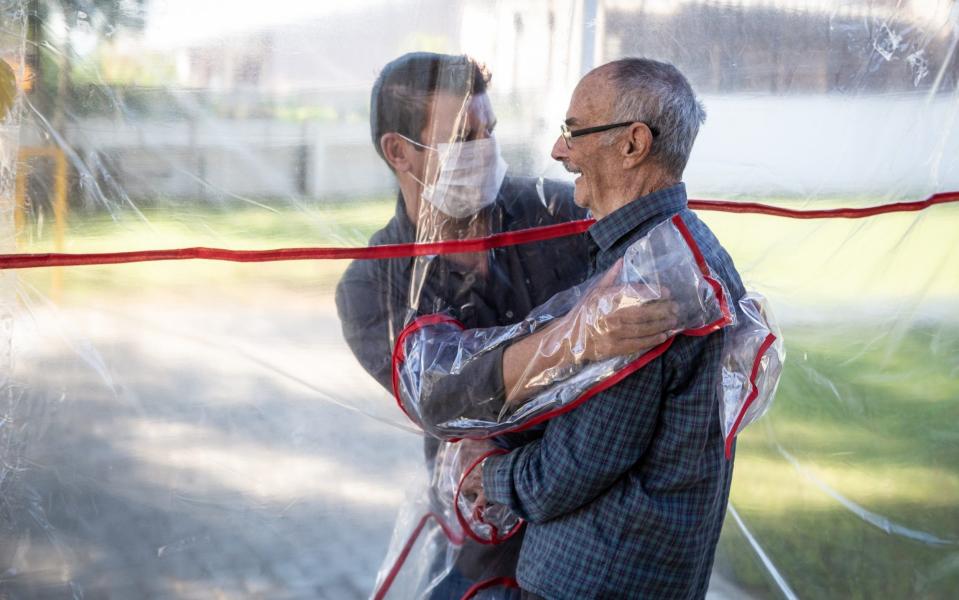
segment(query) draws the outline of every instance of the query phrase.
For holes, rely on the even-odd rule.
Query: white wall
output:
[[[828,198],[838,196],[869,196],[877,199],[924,196],[934,192],[959,189],[959,103],[945,95],[928,102],[922,97],[864,97],[816,96],[802,97],[714,96],[703,98],[709,115],[695,146],[685,179],[696,196]],[[73,124],[67,132],[67,138],[86,164],[73,164],[97,174],[97,155],[131,198],[217,199],[229,194],[255,198],[304,197],[318,199],[393,194],[392,176],[371,147],[367,123],[298,123],[269,120],[206,119],[195,123],[152,121],[129,123],[90,119]],[[557,136],[553,121],[545,118],[535,123],[510,118],[503,99],[493,98],[500,110],[500,139],[513,165],[531,175],[565,176],[562,170],[550,165],[549,151]],[[37,132],[24,132],[23,145],[39,144]]]
[[[710,193],[782,196],[874,195],[880,197],[912,196],[959,189],[959,120],[959,104],[954,97],[941,96],[929,102],[922,95],[849,97],[845,96],[773,97],[721,96],[703,98],[709,115],[694,148],[686,176],[692,189]]]

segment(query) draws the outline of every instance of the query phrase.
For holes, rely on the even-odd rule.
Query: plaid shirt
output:
[[[549,421],[544,436],[506,455],[489,458],[484,465],[484,484],[488,500],[508,505],[529,522],[520,557],[518,579],[523,588],[549,599],[624,598],[704,598],[729,494],[733,463],[726,461],[717,409],[723,330],[704,337],[680,336],[665,354],[576,409]],[[709,229],[688,209],[683,183],[642,197],[607,216],[590,228],[592,273],[610,268],[629,246],[657,224],[678,213],[682,216],[715,275],[724,282],[734,299],[745,293],[733,263]]]

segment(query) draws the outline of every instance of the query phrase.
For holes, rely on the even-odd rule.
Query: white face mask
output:
[[[420,144],[412,140],[407,140],[416,145],[436,151],[438,155],[439,172],[433,185],[427,184],[414,177],[423,186],[422,197],[448,216],[459,219],[474,215],[484,208],[494,203],[504,179],[508,166],[501,156],[499,146],[495,136],[471,141],[439,144],[434,148]]]

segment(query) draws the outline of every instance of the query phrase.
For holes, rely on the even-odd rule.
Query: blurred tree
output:
[[[94,37],[96,45],[113,37],[119,30],[126,29],[138,30],[144,28],[146,8],[149,0],[29,0],[28,60],[33,67],[37,82],[33,90],[33,102],[43,114],[49,115],[52,126],[57,132],[62,132],[66,116],[70,110],[76,97],[74,86],[74,63],[76,59],[74,40],[78,33]]]

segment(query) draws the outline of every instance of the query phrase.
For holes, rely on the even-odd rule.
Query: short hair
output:
[[[430,101],[434,93],[445,92],[461,96],[465,99],[471,96],[485,93],[491,77],[486,67],[467,55],[452,55],[423,52],[415,52],[405,54],[387,64],[378,75],[371,92],[370,115],[371,137],[377,153],[386,161],[379,142],[384,133],[396,132],[415,141],[423,142],[419,139],[429,117]]]
[[[601,66],[617,90],[617,98],[614,104],[612,122],[629,121],[641,121],[658,131],[651,148],[650,157],[657,162],[672,176],[681,178],[701,124],[705,122],[706,112],[685,76],[674,65],[646,58],[624,58]],[[610,139],[616,134],[612,134],[606,139]]]

